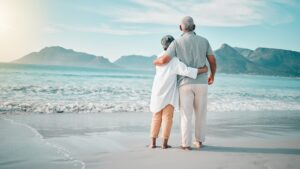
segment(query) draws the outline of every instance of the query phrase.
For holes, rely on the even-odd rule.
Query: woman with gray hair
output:
[[[152,90],[150,105],[150,109],[153,114],[151,125],[151,129],[150,133],[151,141],[149,148],[156,148],[156,140],[158,136],[161,125],[162,127],[162,135],[163,143],[161,147],[164,149],[172,147],[168,145],[168,141],[172,125],[174,108],[178,108],[179,97],[177,85],[177,75],[187,76],[194,79],[197,77],[197,74],[204,73],[208,70],[206,66],[199,68],[195,68],[187,67],[184,63],[180,62],[178,58],[174,57],[169,63],[162,66],[156,66],[156,73],[154,79]],[[174,40],[173,36],[167,35],[162,38],[161,43],[164,50],[158,57],[163,56],[165,52],[169,46]]]

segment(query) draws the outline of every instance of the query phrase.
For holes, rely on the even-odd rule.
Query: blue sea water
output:
[[[0,113],[83,113],[122,112],[149,112],[149,103],[154,71],[114,70],[94,69],[52,66],[24,65],[2,63],[0,66]],[[208,104],[208,111],[218,112],[239,111],[267,111],[271,110],[290,111],[300,111],[300,78],[235,74],[217,74],[214,85],[209,87]]]

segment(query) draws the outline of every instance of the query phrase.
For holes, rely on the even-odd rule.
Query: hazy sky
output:
[[[0,0],[0,62],[8,62],[34,51],[38,51],[46,46],[59,46],[106,57],[113,61],[123,55],[134,54],[151,55],[159,53],[162,49],[159,41],[163,35],[170,34],[177,38],[181,35],[178,26],[182,17],[188,15],[194,17],[197,33],[207,38],[215,50],[223,43],[227,43],[232,46],[244,47],[254,49],[259,46],[295,50],[300,52],[300,1],[296,0],[186,0],[182,1],[174,0],[115,0],[111,1],[105,0]]]

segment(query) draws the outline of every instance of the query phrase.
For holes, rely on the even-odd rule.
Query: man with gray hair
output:
[[[192,117],[194,111],[195,119],[195,146],[199,149],[205,140],[205,135],[207,104],[207,97],[208,85],[213,84],[216,70],[216,61],[215,57],[208,40],[198,35],[194,32],[195,28],[195,25],[192,17],[187,16],[182,19],[182,21],[180,25],[180,29],[183,33],[180,38],[172,42],[164,55],[154,61],[154,65],[163,65],[169,62],[173,57],[177,57],[181,61],[190,67],[203,67],[206,63],[206,58],[210,66],[210,73],[208,77],[207,73],[199,74],[196,79],[192,79],[184,76],[178,76],[180,108],[180,112],[181,138],[182,136],[181,144],[181,148],[185,150],[191,150],[192,138]]]

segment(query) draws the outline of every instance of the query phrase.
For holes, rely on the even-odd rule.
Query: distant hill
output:
[[[249,57],[249,56],[253,51],[253,50],[245,48],[235,47],[234,48],[238,53],[247,58]]]
[[[254,50],[236,47],[232,47],[227,44],[223,44],[220,48],[215,51],[217,62],[217,71],[223,73],[230,73],[234,74],[238,73],[249,74],[275,75],[282,76],[300,76],[300,52],[298,52],[280,49],[262,48],[261,47]],[[120,57],[119,59],[112,63],[107,59],[102,56],[97,56],[90,54],[75,51],[71,49],[67,49],[57,46],[47,47],[38,52],[31,53],[17,60],[13,61],[13,63],[27,64],[50,65],[69,66],[95,68],[124,69],[149,70],[154,70],[153,62],[156,58],[156,56],[129,55]]]
[[[128,69],[154,69],[153,61],[157,58],[156,57],[155,55],[151,56],[147,56],[133,55],[129,55],[127,56],[123,56],[119,58],[119,59],[114,62],[114,64],[120,67]]]
[[[232,47],[227,44],[223,44],[219,49],[215,51],[215,53],[217,61],[217,70],[218,72],[227,73],[238,73],[257,74],[271,74],[271,71],[260,66],[255,64],[247,59],[243,56],[236,50]]]
[[[248,57],[248,59],[257,65],[263,66],[273,71],[275,71],[282,75],[286,74],[287,75],[291,75],[300,76],[300,52],[291,51],[287,50],[280,49],[264,48],[256,48]]]
[[[102,56],[97,56],[81,52],[77,52],[71,49],[66,49],[62,47],[56,46],[52,46],[54,47],[46,47],[41,50],[38,52],[33,52],[21,58],[14,61],[12,63],[29,64],[50,65],[71,66],[81,67],[100,68],[117,68],[117,66],[113,64],[107,59]]]

